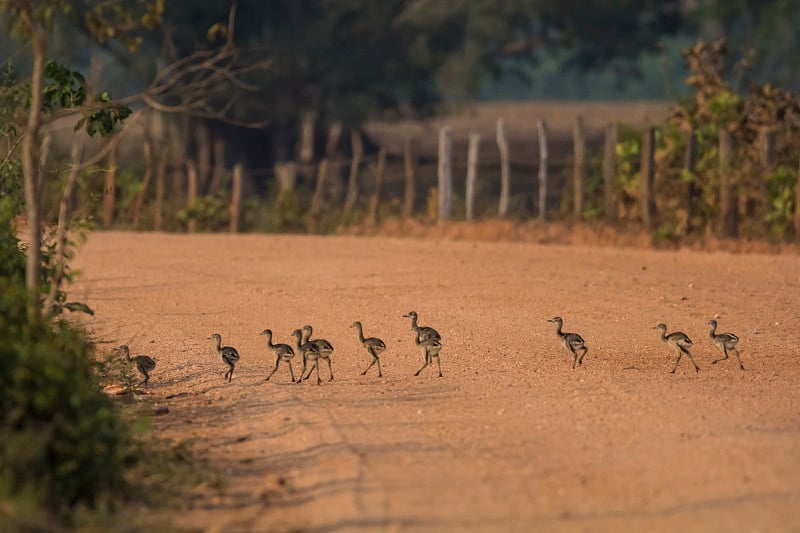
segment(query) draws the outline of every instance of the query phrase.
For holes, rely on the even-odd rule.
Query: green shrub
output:
[[[16,502],[22,497],[59,517],[68,517],[75,508],[113,505],[131,492],[125,474],[135,462],[133,436],[122,420],[115,404],[100,391],[93,355],[93,346],[85,334],[62,319],[55,322],[29,322],[26,311],[27,294],[24,284],[25,260],[14,231],[7,202],[0,203],[0,444],[0,499]]]

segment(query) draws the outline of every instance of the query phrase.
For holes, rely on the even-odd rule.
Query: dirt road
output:
[[[170,412],[154,420],[154,430],[178,441],[186,441],[227,479],[221,488],[203,488],[175,525],[214,531],[787,531],[800,529],[800,367],[797,332],[800,321],[800,257],[551,246],[529,244],[344,237],[94,233],[74,264],[83,274],[69,294],[97,310],[86,323],[99,336],[154,356],[159,361],[148,392]],[[307,323],[334,345],[334,382],[291,384],[285,365],[266,383],[274,361],[259,333],[271,327],[278,342],[291,342],[290,331]],[[434,326],[443,334],[442,379],[430,368],[413,377],[422,362],[404,313],[416,309],[422,325]],[[686,360],[670,375],[674,357],[652,328],[661,321],[690,335],[699,373]],[[707,322],[718,314],[721,330],[738,334],[745,373],[734,359],[711,365],[718,356],[709,340]],[[547,318],[564,316],[565,330],[581,333],[590,349],[583,365],[574,371]],[[386,376],[360,375],[370,360],[349,325],[362,320],[367,335],[380,336],[388,345],[381,362]],[[242,354],[231,383],[223,383],[224,366],[208,336],[216,332]]]

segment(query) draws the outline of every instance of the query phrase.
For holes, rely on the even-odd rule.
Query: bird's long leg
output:
[[[570,345],[570,351],[572,352],[573,356],[573,364],[572,368],[574,369],[576,366],[578,359],[578,355],[575,348]]]
[[[438,369],[439,373],[439,377],[443,377],[442,371],[441,368],[440,356],[437,354],[435,357],[437,361]]]
[[[297,382],[299,383],[302,379],[307,367],[307,359],[304,353],[303,356],[303,363],[299,378],[298,378]]]
[[[326,357],[327,363],[329,367],[329,371],[330,375],[329,381],[333,381],[334,379],[333,373],[332,370],[332,365],[330,357]]]
[[[381,377],[382,377],[382,371],[380,363],[380,358],[374,351],[372,352],[378,367],[378,376]]]
[[[675,373],[677,369],[679,363],[681,359],[683,353],[682,350],[679,350],[678,353],[677,359],[676,359],[674,368],[671,371],[671,373]]]
[[[266,380],[269,381],[273,374],[277,371],[279,364],[280,360],[280,356],[277,356],[276,359],[275,364],[273,369],[267,377]]]
[[[733,347],[735,348],[732,348],[736,356],[739,363],[740,367],[741,370],[745,370],[745,368],[741,360],[738,348]]]
[[[583,351],[581,355],[578,360],[578,364],[581,365],[582,365],[583,359],[586,354],[588,351],[588,347],[584,346],[582,346],[582,349]]]
[[[687,355],[694,366],[696,372],[699,372],[700,368],[698,366],[695,362],[690,352],[686,347],[685,349],[682,345],[681,347],[680,345],[681,351]]]
[[[310,366],[306,375],[301,378],[304,380],[310,379],[309,378],[318,362],[318,359],[315,359]]]
[[[286,360],[288,361],[286,361],[290,371],[291,379],[292,382],[295,382],[295,376],[293,370],[293,366],[291,362],[291,361]]]
[[[366,375],[368,371],[378,360],[373,353],[373,359],[367,367],[362,373],[362,375]]]
[[[418,376],[422,370],[426,368],[430,363],[429,361],[429,357],[426,350],[426,356],[424,365],[413,375]]]
[[[722,350],[724,355],[720,358],[712,361],[712,364],[715,364],[719,362],[723,361],[729,358],[729,355],[726,347],[723,344]]]
[[[228,382],[231,382],[232,378],[232,376],[235,367],[234,364],[230,364],[230,370],[228,378]]]
[[[322,382],[321,377],[320,379],[320,374],[318,360],[315,364],[317,379],[318,384],[319,386]]]

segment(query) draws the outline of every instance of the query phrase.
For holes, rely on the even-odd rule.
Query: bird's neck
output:
[[[711,327],[711,329],[709,333],[709,337],[712,339],[713,339],[717,336],[716,335],[717,324],[712,324]]]
[[[364,343],[365,339],[363,332],[362,326],[359,322],[356,326],[358,333],[359,339],[361,343]]]
[[[267,338],[267,344],[268,348],[273,349],[274,347],[272,340],[272,332],[265,334]]]
[[[313,331],[311,328],[309,328],[302,330],[300,342],[303,344],[309,342]]]
[[[556,328],[557,326],[556,332],[558,336],[563,336],[562,329],[562,322],[556,322]]]
[[[411,322],[412,330],[417,331],[417,333],[419,329],[418,324],[417,317],[412,315],[411,318]]]
[[[221,338],[219,337],[215,337],[217,351],[221,351]]]

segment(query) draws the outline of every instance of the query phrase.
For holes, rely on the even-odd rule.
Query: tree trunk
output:
[[[241,195],[242,191],[242,173],[243,175],[242,163],[238,163],[233,167],[232,180],[232,197],[230,211],[230,224],[229,229],[230,233],[238,233],[239,229]]]
[[[29,231],[29,242],[26,251],[26,287],[29,293],[27,311],[29,321],[33,321],[40,317],[39,298],[41,271],[41,232],[39,186],[37,160],[38,136],[41,122],[42,91],[44,72],[45,49],[43,37],[35,25],[29,5],[21,11],[23,22],[30,32],[33,58],[31,77],[31,96],[22,150],[22,161],[27,224]]]
[[[55,254],[53,261],[54,273],[52,277],[49,293],[45,301],[44,308],[45,312],[50,312],[54,306],[57,294],[60,289],[65,271],[68,240],[67,238],[71,220],[73,195],[78,176],[84,148],[84,135],[82,131],[74,134],[73,144],[71,152],[71,164],[70,169],[60,202],[55,245]]]
[[[653,127],[648,127],[643,137],[641,161],[641,186],[640,209],[642,221],[646,229],[651,230],[656,227],[656,218],[657,214],[654,193],[654,163],[655,131]]]
[[[607,125],[605,132],[603,163],[602,167],[603,177],[603,193],[604,215],[607,222],[614,222],[617,218],[616,158],[617,130],[616,124],[611,123]]]
[[[316,119],[317,115],[316,112],[310,111],[303,114],[301,121],[301,127],[297,158],[302,165],[308,164],[312,162],[314,158],[314,136]]]
[[[403,209],[403,218],[409,218],[413,216],[413,212],[415,199],[415,194],[417,167],[417,140],[408,136],[405,138],[404,153],[404,165],[405,185]]]
[[[538,180],[539,192],[538,211],[538,218],[543,221],[546,219],[547,207],[548,179],[548,165],[549,155],[548,151],[547,130],[545,120],[539,119],[537,125],[539,140],[539,150],[540,156]]]
[[[370,200],[367,218],[367,225],[373,226],[377,224],[378,220],[378,210],[380,201],[386,158],[386,149],[382,146],[379,151],[375,177],[375,191]]]
[[[107,230],[113,225],[115,212],[115,208],[116,190],[115,185],[117,170],[117,148],[115,147],[109,151],[107,162],[107,168],[105,173],[103,211],[103,218],[104,226]]]
[[[358,198],[359,188],[358,177],[362,156],[363,158],[363,145],[360,130],[353,130],[351,133],[351,141],[352,159],[351,163],[344,209],[344,213],[351,213],[355,208]]]
[[[585,127],[583,118],[578,116],[573,127],[573,209],[574,217],[579,221],[583,215],[583,203],[585,174],[585,156],[586,152],[585,141]]]
[[[510,198],[510,159],[509,148],[505,124],[501,117],[497,122],[496,137],[501,161],[501,187],[498,211],[498,214],[501,218],[507,216]]]
[[[194,208],[197,197],[197,181],[198,179],[196,165],[193,159],[189,159],[186,164],[187,172],[187,207],[191,213],[187,222],[187,231],[193,234],[196,230],[196,221],[194,213],[191,212]]]
[[[143,179],[142,187],[137,196],[134,203],[132,221],[134,229],[138,229],[145,197],[147,193],[153,175],[152,144],[152,140],[148,137],[144,140],[143,149],[143,153],[145,165],[145,173]]]
[[[719,197],[720,209],[719,231],[722,236],[727,237],[735,237],[738,232],[738,223],[737,218],[738,204],[737,195],[731,174],[733,155],[733,138],[731,132],[722,128],[719,132],[719,151],[720,185]]]
[[[475,186],[477,175],[477,168],[479,155],[480,139],[480,135],[476,133],[472,133],[469,137],[469,141],[467,161],[466,191],[465,195],[466,213],[466,220],[471,221],[474,217],[474,208]]]

